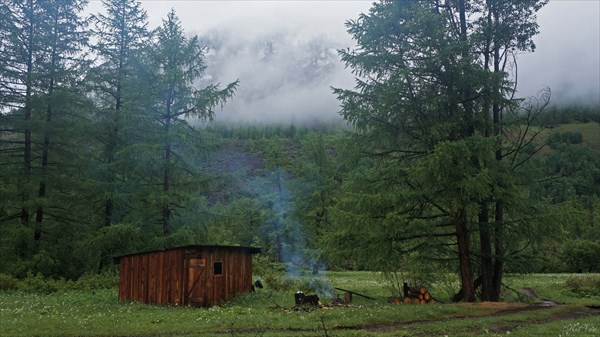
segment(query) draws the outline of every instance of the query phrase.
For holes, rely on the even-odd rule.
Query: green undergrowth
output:
[[[60,292],[76,290],[85,290],[110,289],[118,287],[118,276],[114,273],[108,273],[89,275],[85,275],[81,277],[76,281],[72,280],[45,278],[40,274],[34,275],[30,273],[23,279],[18,279],[10,275],[0,273],[0,291],[21,291],[29,293],[43,293],[47,294],[56,292]]]
[[[509,275],[505,277],[504,282],[511,288],[504,291],[505,296],[505,300],[519,300],[519,296],[524,301],[535,302],[544,300],[567,304],[600,305],[600,274],[537,274],[515,275]],[[531,298],[520,296],[513,291],[522,289],[527,288],[533,289],[537,297]]]

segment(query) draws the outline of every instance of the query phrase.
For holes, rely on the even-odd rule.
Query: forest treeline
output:
[[[524,101],[511,98],[512,80],[505,68],[513,50],[533,50],[531,38],[537,31],[534,14],[544,1],[519,2],[519,17],[500,1],[464,6],[433,6],[428,2],[381,2],[347,27],[361,48],[339,52],[343,60],[358,78],[355,90],[333,89],[341,103],[344,122],[327,124],[231,126],[211,123],[219,108],[235,97],[240,81],[197,88],[206,68],[199,38],[187,35],[173,10],[156,30],[148,28],[147,15],[139,3],[127,0],[103,0],[106,12],[82,19],[83,0],[12,1],[0,4],[1,71],[0,150],[0,272],[23,278],[29,274],[71,279],[115,269],[112,257],[132,252],[192,244],[261,246],[264,260],[283,263],[288,268],[346,268],[422,274],[459,271],[463,285],[475,286],[477,276],[483,276],[488,298],[496,301],[503,272],[599,272],[600,232],[600,163],[598,138],[599,107],[551,107],[549,91]],[[471,25],[465,25],[466,10],[487,14]]]

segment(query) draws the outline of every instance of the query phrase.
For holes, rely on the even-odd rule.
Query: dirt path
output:
[[[388,332],[413,326],[431,323],[437,324],[446,322],[449,323],[464,320],[494,317],[500,317],[520,313],[543,310],[547,310],[553,307],[560,307],[562,306],[540,304],[530,305],[511,303],[485,302],[483,303],[465,304],[486,308],[494,307],[503,308],[490,314],[480,315],[470,315],[453,317],[441,320],[437,319],[433,320],[419,320],[403,322],[379,324],[351,327],[347,327],[344,329],[351,329],[366,330],[372,332]],[[600,310],[593,308],[583,306],[577,307],[573,310],[556,312],[544,319],[528,320],[523,322],[502,324],[494,324],[490,326],[489,331],[497,333],[505,333],[520,327],[536,324],[542,324],[551,322],[575,319],[594,316],[600,316]],[[473,331],[474,335],[484,333],[480,327],[477,331]]]
[[[429,319],[364,325],[328,327],[327,322],[323,322],[323,328],[298,328],[276,329],[251,328],[233,329],[224,328],[223,331],[206,333],[205,336],[262,336],[266,334],[273,334],[307,336],[335,336],[343,331],[350,331],[376,333],[393,333],[400,330],[411,330],[411,336],[428,336],[432,334],[418,328],[429,324],[442,325],[447,323],[450,329],[447,333],[451,334],[457,329],[464,333],[460,327],[451,327],[453,323],[470,320],[474,321],[478,319],[494,317],[500,318],[511,315],[536,311],[555,310],[550,316],[542,315],[538,318],[532,319],[524,318],[523,320],[513,319],[504,321],[500,320],[496,323],[487,324],[487,328],[480,327],[467,329],[467,334],[477,336],[492,333],[506,334],[512,331],[529,326],[551,323],[557,321],[565,321],[595,316],[600,317],[600,309],[593,307],[566,305],[545,306],[537,304],[531,305],[516,303],[500,303],[484,302],[464,304],[484,308],[495,308],[500,309],[485,315],[467,315],[451,317],[444,319]],[[175,337],[179,336],[183,337],[192,336],[193,334],[177,334],[168,336]],[[162,335],[144,335],[136,337],[157,337]]]
[[[562,321],[571,320],[588,317],[595,316],[600,316],[600,310],[594,309],[587,307],[578,307],[577,309],[566,312],[560,312],[552,314],[551,316],[545,319],[539,319],[534,321],[530,321],[525,325],[542,324],[549,323],[555,321]],[[523,326],[523,322],[516,324],[515,323],[509,324],[498,324],[490,326],[489,331],[496,333],[507,333]]]
[[[548,306],[536,304],[532,305],[517,303],[503,303],[485,302],[481,303],[463,304],[466,305],[471,305],[483,308],[497,308],[500,310],[484,315],[466,315],[453,317],[442,319],[419,320],[400,322],[392,322],[377,324],[349,326],[327,327],[327,322],[324,322],[324,329],[291,329],[281,330],[282,334],[293,332],[301,334],[303,336],[336,336],[336,332],[347,331],[366,331],[372,333],[393,333],[398,330],[407,330],[414,326],[421,326],[429,324],[441,324],[448,323],[449,326],[454,322],[473,320],[484,318],[496,317],[500,318],[505,316],[536,311],[550,310],[555,307],[559,309],[550,315],[542,318],[530,319],[526,319],[516,322],[512,320],[504,322],[500,321],[496,324],[490,324],[485,332],[481,326],[472,330],[468,334],[477,335],[484,335],[490,333],[498,333],[505,334],[511,331],[528,326],[548,323],[556,321],[562,321],[582,318],[594,316],[600,316],[600,310],[583,306],[578,306],[560,305]],[[263,333],[277,333],[279,330],[269,330],[263,331],[253,330],[235,331],[246,334],[249,333],[255,333],[260,336]],[[411,336],[430,336],[430,333],[421,331],[417,328],[411,331]],[[571,308],[571,310],[560,310],[567,307]],[[236,335],[234,331],[232,335]]]

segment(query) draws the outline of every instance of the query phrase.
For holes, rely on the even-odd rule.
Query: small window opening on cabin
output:
[[[214,274],[215,276],[220,275],[222,275],[223,272],[222,267],[222,261],[217,261],[215,262],[214,263]]]

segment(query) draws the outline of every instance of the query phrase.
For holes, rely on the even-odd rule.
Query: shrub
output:
[[[583,139],[583,136],[581,132],[569,132],[569,131],[565,133],[565,135],[566,141],[571,144],[578,144],[582,143]]]
[[[117,287],[119,281],[117,273],[105,272],[100,274],[88,274],[83,276],[73,283],[74,289],[81,290],[88,290],[109,289]]]
[[[565,282],[566,287],[567,287],[572,291],[578,294],[584,295],[596,296],[600,296],[600,276],[596,275],[573,275],[568,278]]]
[[[34,274],[29,271],[27,275],[24,279],[19,279],[7,274],[0,274],[0,290],[10,290],[14,289],[26,292],[47,294],[60,291],[84,290],[84,291],[104,289],[111,289],[118,286],[118,275],[115,273],[89,274],[83,276],[76,281],[70,280],[46,278],[40,273]]]
[[[39,293],[48,294],[54,292],[58,290],[57,284],[52,280],[46,279],[39,273],[35,274],[35,275],[29,272],[26,277],[18,282],[17,289],[27,292]]]
[[[588,240],[568,240],[562,245],[561,250],[566,263],[567,263],[573,272],[595,272],[600,271],[600,261],[597,256],[600,256],[600,243]]]
[[[17,288],[17,279],[13,277],[14,276],[8,274],[0,273],[0,290],[12,290]]]
[[[551,148],[556,149],[559,145],[564,144],[580,144],[583,140],[583,136],[581,132],[575,131],[566,131],[564,132],[556,132],[549,135],[547,141]]]

